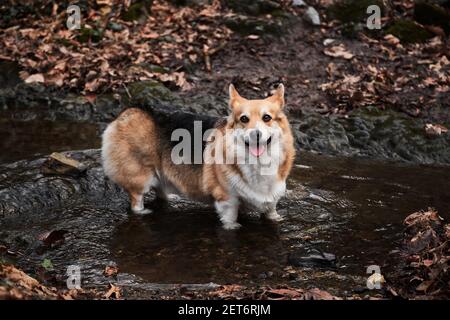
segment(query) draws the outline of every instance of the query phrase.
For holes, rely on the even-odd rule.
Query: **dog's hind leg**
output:
[[[179,200],[182,198],[176,193],[178,192],[175,188],[167,179],[164,175],[161,175],[158,171],[156,175],[157,176],[157,180],[151,186],[155,192],[157,200],[161,200],[166,202]]]
[[[155,174],[153,170],[149,170],[141,175],[132,177],[129,181],[124,187],[129,194],[131,203],[131,209],[134,213],[141,214],[147,214],[152,212],[151,210],[144,207],[144,194],[148,192],[150,188],[155,188],[158,184],[158,178]]]

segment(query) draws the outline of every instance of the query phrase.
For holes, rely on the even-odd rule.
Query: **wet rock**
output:
[[[267,271],[269,272],[264,272],[259,274],[258,277],[260,279],[267,279],[273,277],[274,273],[271,271]]]
[[[122,24],[114,22],[109,22],[108,24],[108,28],[113,31],[118,32],[122,31],[124,28],[124,26]]]
[[[292,6],[297,7],[307,6],[307,4],[302,0],[293,0],[292,2]]]
[[[281,35],[285,31],[285,27],[281,20],[270,20],[255,18],[251,18],[243,16],[232,16],[227,18],[226,18],[224,22],[227,27],[236,32],[243,35],[248,35],[252,34],[257,35]]]
[[[9,117],[19,120],[29,120],[36,119],[58,121],[64,120],[77,121],[102,122],[112,120],[122,108],[121,102],[108,94],[97,96],[95,103],[92,103],[82,96],[70,93],[68,94],[62,93],[58,88],[46,87],[40,84],[31,84],[19,83],[18,85],[8,88],[0,88],[0,109],[3,114]]]
[[[334,254],[328,253],[323,252],[315,249],[312,249],[305,253],[303,252],[298,252],[290,253],[288,257],[288,263],[294,266],[301,267],[324,268],[336,268],[336,258]]]
[[[50,155],[48,159],[44,162],[41,168],[43,175],[65,175],[77,177],[84,173],[86,169],[85,165],[75,160],[71,159],[60,153],[55,152]]]
[[[40,171],[41,166],[47,160],[44,158],[32,161],[21,161],[14,163],[0,166],[0,217],[4,217],[26,213],[39,213],[45,208],[57,207],[69,202],[88,197],[102,197],[99,201],[104,201],[115,197],[125,199],[125,194],[120,189],[107,179],[106,179],[100,166],[100,150],[88,150],[81,152],[67,152],[66,155],[83,162],[87,167],[85,175],[79,177],[57,176],[44,176]]]
[[[385,158],[422,163],[450,163],[450,135],[445,134],[429,139],[424,129],[425,124],[423,120],[412,118],[394,111],[388,110],[382,111],[371,107],[360,109],[352,113],[346,118],[331,116],[326,117],[316,114],[305,112],[301,119],[292,121],[292,125],[298,146],[305,150],[312,150],[334,155],[365,156],[380,158]],[[396,135],[391,134],[396,131]]]
[[[320,17],[318,12],[317,11],[314,7],[309,6],[306,12],[305,13],[305,17],[308,22],[315,26],[319,26],[321,23]]]
[[[385,34],[391,34],[400,39],[402,43],[418,43],[423,42],[433,37],[433,34],[428,31],[423,27],[419,25],[412,20],[406,19],[397,19],[386,29]]]
[[[278,2],[270,0],[228,0],[224,2],[224,6],[225,5],[229,8],[238,13],[242,13],[251,15],[255,15],[269,14],[281,8],[280,4]]]

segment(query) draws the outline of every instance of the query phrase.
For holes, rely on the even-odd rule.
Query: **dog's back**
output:
[[[178,191],[194,198],[200,199],[206,197],[202,192],[202,163],[194,163],[194,156],[196,151],[202,157],[205,144],[202,139],[206,131],[214,127],[219,118],[183,112],[171,109],[165,110],[142,107],[134,107],[126,109],[108,126],[103,135],[102,152],[102,157],[104,169],[107,176],[127,190],[131,197],[132,207],[135,211],[143,211],[142,194],[153,188],[157,190],[161,187],[174,187]],[[173,148],[179,141],[172,141],[172,134],[176,129],[183,130],[192,139],[189,144],[191,148],[191,163],[179,164],[174,164],[171,158],[171,152]],[[194,141],[193,137],[200,137],[199,141]],[[202,149],[198,148],[200,143]]]

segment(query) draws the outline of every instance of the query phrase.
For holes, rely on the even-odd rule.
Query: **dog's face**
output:
[[[257,158],[268,153],[266,152],[271,146],[273,140],[281,137],[283,121],[286,121],[283,111],[284,103],[284,87],[281,83],[273,95],[265,99],[249,100],[241,97],[233,85],[231,84],[229,88],[229,92],[230,98],[229,103],[231,110],[230,120],[232,128],[239,130],[235,130],[237,137],[237,144],[244,144],[251,155]]]

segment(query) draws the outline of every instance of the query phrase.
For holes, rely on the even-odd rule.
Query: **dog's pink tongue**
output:
[[[263,154],[265,150],[265,146],[257,146],[259,147],[254,146],[252,147],[250,147],[249,150],[252,155],[256,157],[258,157],[262,154]]]

